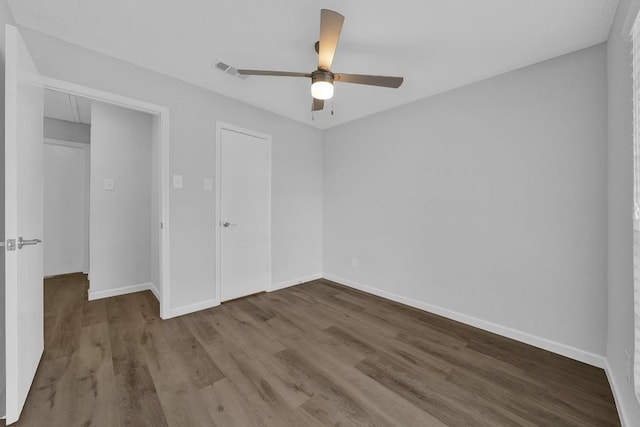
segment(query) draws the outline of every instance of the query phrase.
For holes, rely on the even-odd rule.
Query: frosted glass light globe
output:
[[[332,98],[334,92],[334,88],[332,83],[327,81],[317,81],[311,84],[311,93],[313,97],[317,99],[324,100]]]

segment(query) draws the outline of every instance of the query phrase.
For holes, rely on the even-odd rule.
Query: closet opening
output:
[[[54,278],[60,287],[65,281],[88,280],[88,299],[92,300],[145,290],[151,290],[160,303],[161,317],[165,317],[163,295],[168,269],[167,235],[168,187],[165,178],[168,141],[161,111],[155,112],[96,96],[86,96],[49,85],[45,90],[44,115],[44,277]]]

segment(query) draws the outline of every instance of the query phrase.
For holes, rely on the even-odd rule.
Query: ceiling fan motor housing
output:
[[[323,81],[330,82],[328,83],[333,83],[334,79],[334,74],[329,71],[326,71],[318,69],[319,70],[313,71],[311,76],[312,80],[312,84],[316,82]]]

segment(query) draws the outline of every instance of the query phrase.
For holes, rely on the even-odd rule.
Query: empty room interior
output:
[[[2,233],[0,328],[0,426],[640,426],[640,0],[434,1],[201,1],[76,2],[68,0],[0,0],[0,102]]]

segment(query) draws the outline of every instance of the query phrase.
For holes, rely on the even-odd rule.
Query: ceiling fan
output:
[[[322,110],[324,106],[324,101],[333,97],[333,82],[353,83],[393,88],[397,88],[403,83],[403,77],[397,77],[339,73],[331,73],[331,66],[340,35],[344,20],[344,16],[332,10],[321,9],[320,38],[315,45],[315,49],[318,54],[318,69],[310,73],[278,71],[238,69],[238,73],[242,75],[267,76],[302,77],[312,78],[311,93],[313,98],[312,111]]]

